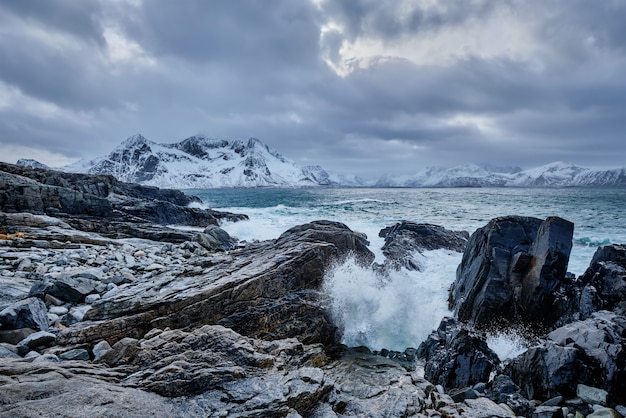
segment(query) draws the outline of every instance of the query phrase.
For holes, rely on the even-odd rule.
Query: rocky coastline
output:
[[[240,242],[219,227],[220,222],[244,220],[247,216],[198,208],[196,199],[180,192],[119,182],[111,176],[64,173],[0,163],[0,417],[60,416],[134,416],[331,417],[354,416],[385,417],[626,417],[626,258],[626,245],[600,247],[586,272],[580,278],[566,272],[574,225],[561,218],[540,219],[512,216],[494,219],[471,235],[407,221],[383,229],[385,265],[375,264],[366,236],[334,221],[321,220],[289,229],[274,241]],[[464,253],[448,298],[453,317],[446,318],[421,345],[398,352],[341,345],[341,329],[329,314],[329,297],[321,287],[328,267],[349,257],[383,275],[400,268],[420,269],[412,254],[440,247]],[[486,333],[513,329],[526,333],[535,342],[520,356],[504,362],[486,345]],[[196,226],[194,231],[175,226]]]

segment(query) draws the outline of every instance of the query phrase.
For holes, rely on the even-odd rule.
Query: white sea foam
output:
[[[510,331],[489,335],[487,339],[487,344],[498,356],[501,361],[514,358],[526,351],[530,345],[529,341],[525,339],[522,335],[511,329]]]
[[[447,290],[454,277],[454,271],[460,259],[460,253],[441,250],[427,252],[421,259],[424,269],[420,272],[411,272],[404,270],[393,272],[387,277],[382,277],[369,268],[360,267],[351,259],[329,271],[325,279],[324,289],[332,298],[332,314],[342,333],[342,342],[350,346],[364,345],[372,349],[382,349],[403,350],[408,347],[417,347],[439,323],[444,316],[452,314],[447,309]]]

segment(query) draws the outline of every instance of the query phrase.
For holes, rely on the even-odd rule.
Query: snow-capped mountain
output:
[[[501,169],[468,164],[451,168],[429,167],[411,176],[383,177],[374,184],[378,187],[580,187],[584,186],[603,187],[626,187],[626,169],[600,170],[594,170],[582,167],[566,162],[555,162],[539,167],[526,170],[505,167]]]
[[[89,161],[83,161],[61,168],[65,171],[70,171],[94,174],[110,174],[122,181],[169,188],[257,187],[264,186],[313,186],[330,184],[329,176],[320,166],[299,167],[257,139],[253,137],[246,142],[237,140],[233,141],[213,139],[202,136],[193,136],[175,144],[159,144],[148,140],[141,135],[134,135],[123,142],[108,155]]]
[[[45,169],[50,169],[50,167],[36,160],[32,159],[24,158],[20,158],[16,163],[16,165],[21,166],[34,168]]]

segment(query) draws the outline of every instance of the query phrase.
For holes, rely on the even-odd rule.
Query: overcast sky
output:
[[[620,0],[236,0],[3,0],[0,4],[0,160],[12,162],[23,156],[55,166],[106,154],[126,138],[138,132],[155,142],[177,142],[196,133],[225,139],[257,137],[300,165],[319,164],[328,170],[363,175],[413,173],[427,166],[478,163],[532,167],[561,159],[590,167],[626,167],[626,1]]]

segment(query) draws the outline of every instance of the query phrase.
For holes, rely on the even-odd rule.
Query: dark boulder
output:
[[[199,233],[194,236],[194,241],[199,243],[208,250],[219,251],[227,251],[235,248],[237,240],[232,237],[220,227],[213,225],[211,225],[204,229],[203,233]]]
[[[46,331],[48,330],[48,324],[47,309],[43,301],[34,297],[30,297],[21,301],[17,302],[6,308],[0,312],[0,329],[18,329],[27,328]]]
[[[556,396],[575,397],[577,385],[581,384],[606,390],[610,394],[612,403],[622,403],[626,401],[626,318],[607,311],[595,312],[589,319],[571,323],[552,331],[545,342],[528,350],[513,360],[506,366],[505,371],[522,390],[524,395],[530,399],[548,399]]]
[[[622,315],[626,315],[626,245],[620,245],[614,244],[598,248],[592,259],[590,266],[580,278],[585,286],[581,300],[580,310],[584,318],[588,317],[592,312],[599,310],[609,310],[614,311]]]
[[[423,224],[407,221],[402,221],[391,227],[386,228],[380,231],[379,236],[385,238],[385,243],[382,248],[383,253],[388,260],[391,267],[397,269],[403,267],[410,270],[420,270],[419,262],[414,257],[413,253],[439,249],[446,249],[459,252],[463,251],[470,235],[465,231],[452,231],[437,225],[427,224]]]
[[[484,227],[477,230],[470,238],[457,271],[457,276],[449,291],[449,306],[461,321],[469,321],[478,327],[485,328],[503,326],[507,323],[534,324],[551,327],[565,314],[577,308],[577,287],[566,271],[572,243],[573,223],[560,218],[550,217],[543,221],[536,218],[516,216],[495,218]]]
[[[443,319],[437,330],[432,332],[427,339],[418,347],[418,357],[423,358],[426,362],[424,369],[426,379],[435,384],[441,384],[445,389],[464,388],[480,382],[487,382],[492,371],[496,369],[500,363],[498,356],[488,346],[484,335],[471,329],[452,318],[447,317]]]

